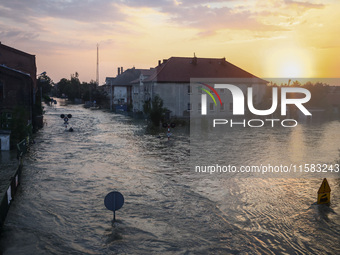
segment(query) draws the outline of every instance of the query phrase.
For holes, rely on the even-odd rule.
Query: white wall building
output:
[[[265,93],[267,82],[226,61],[225,58],[220,59],[210,58],[199,58],[171,57],[170,59],[165,60],[152,70],[146,75],[140,76],[139,81],[134,81],[133,88],[133,107],[134,111],[143,111],[143,105],[146,100],[151,100],[155,95],[159,95],[163,100],[164,106],[171,111],[171,116],[182,117],[194,116],[200,114],[201,108],[201,95],[203,90],[199,90],[192,82],[201,80],[209,83],[213,88],[214,84],[210,81],[226,79],[228,81],[232,80],[234,85],[237,85],[246,95],[248,87],[252,86],[254,104],[260,103]],[[223,104],[215,104],[212,99],[208,96],[208,110],[209,114],[221,114],[232,115],[232,96],[229,90],[225,89],[217,89],[216,91],[220,97]],[[208,88],[202,85],[206,89],[213,94]]]

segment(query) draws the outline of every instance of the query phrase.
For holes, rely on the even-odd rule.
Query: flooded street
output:
[[[165,128],[159,139],[158,134],[150,134],[145,131],[145,122],[133,120],[127,117],[98,110],[92,111],[79,105],[60,106],[59,102],[57,108],[46,106],[45,120],[47,124],[35,137],[35,143],[25,160],[21,186],[9,211],[0,242],[0,250],[5,254],[282,254],[340,254],[340,178],[332,178],[328,180],[332,189],[330,206],[316,204],[316,194],[323,179],[309,178],[230,178],[226,176],[197,174],[189,169],[188,162],[190,153],[189,132],[184,128],[174,128],[173,139],[168,143]],[[264,153],[267,161],[281,152],[282,148],[292,148],[287,153],[296,156],[298,161],[306,157],[303,143],[297,134],[305,132],[299,128],[284,145],[280,134],[270,134],[268,153]],[[112,213],[104,207],[104,196],[114,190],[121,192],[125,199],[125,204],[116,214],[117,222],[112,226]],[[324,132],[339,132],[339,121],[323,127],[321,131],[306,130],[317,138]],[[65,132],[60,114],[73,114],[70,123],[75,132]],[[331,159],[336,160],[337,151],[332,148]],[[318,155],[325,150],[324,144],[320,142]],[[250,155],[247,160],[254,162]]]

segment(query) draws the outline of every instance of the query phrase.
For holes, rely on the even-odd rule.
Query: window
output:
[[[190,111],[192,110],[192,104],[190,103],[188,103],[188,107],[187,110]]]
[[[202,94],[202,87],[200,85],[198,88],[198,93],[201,94]]]
[[[188,94],[191,94],[192,92],[192,88],[189,84],[188,86]]]
[[[3,113],[1,114],[0,112],[0,128],[2,128],[6,129],[10,128],[10,124],[12,119],[12,113],[10,113],[6,112],[8,113]]]
[[[200,102],[198,105],[198,111],[201,111],[202,106]]]
[[[225,104],[223,102],[220,106],[220,111],[222,111],[222,113],[225,109]]]
[[[225,89],[220,89],[220,93],[223,94],[225,93]]]

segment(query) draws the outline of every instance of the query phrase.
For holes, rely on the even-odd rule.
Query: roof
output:
[[[141,74],[145,76],[149,76],[153,74],[155,72],[155,68],[151,68],[149,69],[143,69],[141,70]]]
[[[116,76],[112,84],[114,86],[128,86],[132,85],[130,83],[135,80],[139,78],[142,70],[145,70],[143,69],[137,69],[133,67],[124,71],[124,72],[119,75]]]
[[[109,85],[110,84],[111,86],[111,82],[112,84],[115,79],[115,77],[106,77],[105,82],[106,84],[104,85]]]
[[[3,68],[17,73],[30,77],[30,74],[23,72],[19,70],[14,69],[6,66],[7,65],[0,64],[0,68]]]
[[[148,69],[141,69],[141,76],[142,74],[145,78],[146,77],[143,81],[149,77],[155,72],[156,68],[152,68]],[[140,77],[138,77],[138,78],[130,82],[132,84],[138,84],[140,81]]]
[[[157,66],[155,72],[151,76],[144,80],[144,82],[158,82],[163,83],[167,82],[176,83],[190,83],[190,78],[254,78],[259,79],[258,82],[261,83],[267,83],[267,81],[263,80],[248,72],[236,66],[225,60],[225,58],[208,58],[186,57],[172,57],[167,60],[163,60],[163,63]]]
[[[11,47],[3,44],[0,41],[0,47],[1,47],[9,51],[11,51],[21,55],[29,56],[30,57],[35,57],[35,55],[30,54],[17,49]]]
[[[36,63],[36,59],[35,55],[32,55],[28,53],[22,51],[5,45],[0,42],[0,64],[3,64],[18,71],[19,70],[25,73],[29,73],[33,82],[33,85],[35,89],[37,87],[36,78],[36,70],[37,72]]]

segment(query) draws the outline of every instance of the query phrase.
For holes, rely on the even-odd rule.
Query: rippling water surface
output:
[[[331,206],[316,205],[316,193],[323,179],[283,178],[227,178],[220,175],[200,175],[190,170],[188,163],[190,151],[188,131],[184,128],[173,129],[173,139],[168,143],[163,130],[160,136],[145,132],[145,123],[122,116],[100,111],[92,111],[75,105],[59,106],[55,109],[48,107],[45,117],[47,124],[36,136],[36,143],[26,159],[21,186],[10,209],[0,241],[0,250],[5,254],[340,254],[340,179],[328,179],[332,190]],[[281,135],[269,134],[271,150],[276,156],[283,146],[298,151],[291,153],[292,157],[303,157],[305,143],[293,143],[304,137],[296,133],[296,137],[282,141]],[[103,203],[105,195],[114,190],[120,191],[125,197],[125,204],[116,214],[117,222],[112,226],[112,213],[106,209]],[[70,121],[75,131],[65,133],[60,116],[61,113],[74,115]],[[317,136],[334,131],[333,122],[317,131],[313,130],[307,131]],[[296,130],[303,135],[306,130]],[[322,154],[326,148],[320,148]]]

